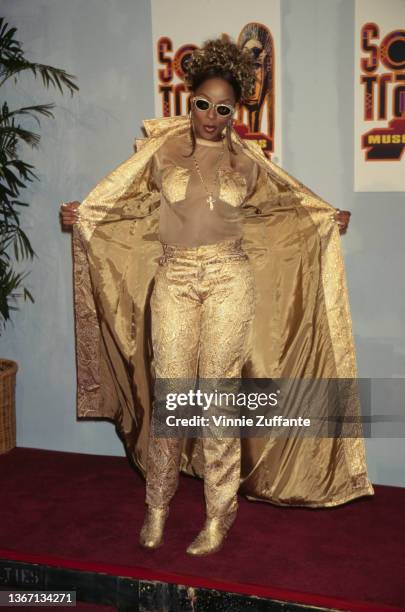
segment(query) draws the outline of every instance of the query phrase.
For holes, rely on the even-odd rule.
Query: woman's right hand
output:
[[[62,222],[62,225],[68,227],[72,227],[75,222],[77,221],[78,217],[77,208],[82,204],[78,201],[72,201],[64,203],[60,207],[60,214]]]

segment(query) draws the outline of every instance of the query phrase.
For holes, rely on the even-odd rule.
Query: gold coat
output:
[[[160,194],[151,183],[152,156],[167,139],[189,129],[189,118],[184,115],[143,121],[147,137],[135,141],[137,151],[99,182],[83,201],[79,209],[79,218],[73,229],[74,293],[77,370],[77,417],[113,419],[129,457],[144,477],[151,412],[153,382],[149,300],[162,247],[158,237]],[[243,205],[244,247],[253,265],[257,290],[257,303],[252,337],[251,358],[242,371],[244,377],[259,378],[357,379],[357,368],[340,235],[334,219],[335,209],[300,182],[264,156],[258,144],[233,134],[232,139],[260,168],[256,188]],[[242,438],[241,491],[248,499],[268,501],[278,505],[320,507],[335,506],[361,496],[375,494],[368,477],[361,424],[356,437],[320,438]],[[198,439],[185,439],[180,469],[187,474],[202,477],[202,450]],[[358,394],[352,390],[348,395],[345,415],[361,416]]]

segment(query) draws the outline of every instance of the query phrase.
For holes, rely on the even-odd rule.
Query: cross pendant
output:
[[[207,197],[207,201],[209,204],[210,210],[213,210],[213,204],[215,200],[212,195],[210,195]]]

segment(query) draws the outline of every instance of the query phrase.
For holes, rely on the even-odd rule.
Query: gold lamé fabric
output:
[[[154,155],[152,175],[153,184],[161,194],[159,221],[159,238],[162,243],[195,246],[219,242],[243,237],[243,213],[241,206],[248,195],[252,191],[257,179],[258,167],[255,161],[245,155],[236,155],[230,152],[225,142],[214,142],[197,138],[194,155],[190,156],[192,150],[190,134],[186,132],[168,139]],[[216,202],[210,207],[207,201],[207,189],[213,196]],[[205,186],[202,182],[195,165],[194,156],[198,164]]]
[[[154,396],[157,402],[164,401],[165,393],[179,393],[177,378],[187,382],[192,389],[198,377],[209,380],[213,392],[221,378],[240,379],[243,364],[249,359],[247,353],[255,310],[255,290],[253,269],[241,245],[241,238],[193,247],[164,244],[150,302],[151,307],[153,359],[152,365],[156,379],[168,379],[164,389],[157,385]],[[241,445],[239,437],[219,437],[207,427],[199,442],[203,459],[201,469],[203,474],[206,515],[210,517],[228,514],[237,510],[237,494],[240,483]],[[149,442],[146,475],[146,504],[153,506],[168,505],[177,489],[183,442],[181,438],[155,435],[155,419],[152,417],[152,434]]]
[[[189,131],[190,123],[187,115],[144,120],[147,138],[136,140],[136,152],[100,181],[82,202],[73,235],[77,380],[77,416],[113,419],[131,458],[144,476],[150,426],[154,374],[150,300],[163,250],[159,239],[160,193],[153,181],[153,157],[166,141]],[[249,340],[248,357],[241,370],[244,377],[284,378],[357,379],[357,369],[341,241],[332,206],[288,173],[265,157],[257,143],[241,139],[233,132],[232,139],[239,153],[257,164],[257,177],[254,187],[243,203],[243,245],[253,269],[256,291],[255,313]],[[364,445],[360,425],[358,437],[320,438],[242,438],[241,443],[241,474],[239,492],[252,500],[263,500],[279,505],[321,507],[335,506],[361,496],[375,494],[367,473]],[[179,464],[183,473],[203,477],[203,450],[198,440],[185,440]],[[358,395],[351,393],[344,414],[359,419],[361,412]]]

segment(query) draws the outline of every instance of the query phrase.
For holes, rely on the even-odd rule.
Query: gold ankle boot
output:
[[[187,549],[186,552],[191,555],[207,555],[215,552],[221,549],[229,530],[237,515],[237,510],[229,514],[216,517],[206,518],[206,520],[203,528]]]
[[[147,512],[145,518],[140,534],[139,542],[142,547],[153,549],[160,547],[163,542],[163,533],[165,522],[169,512],[169,506],[158,507],[148,506]]]

